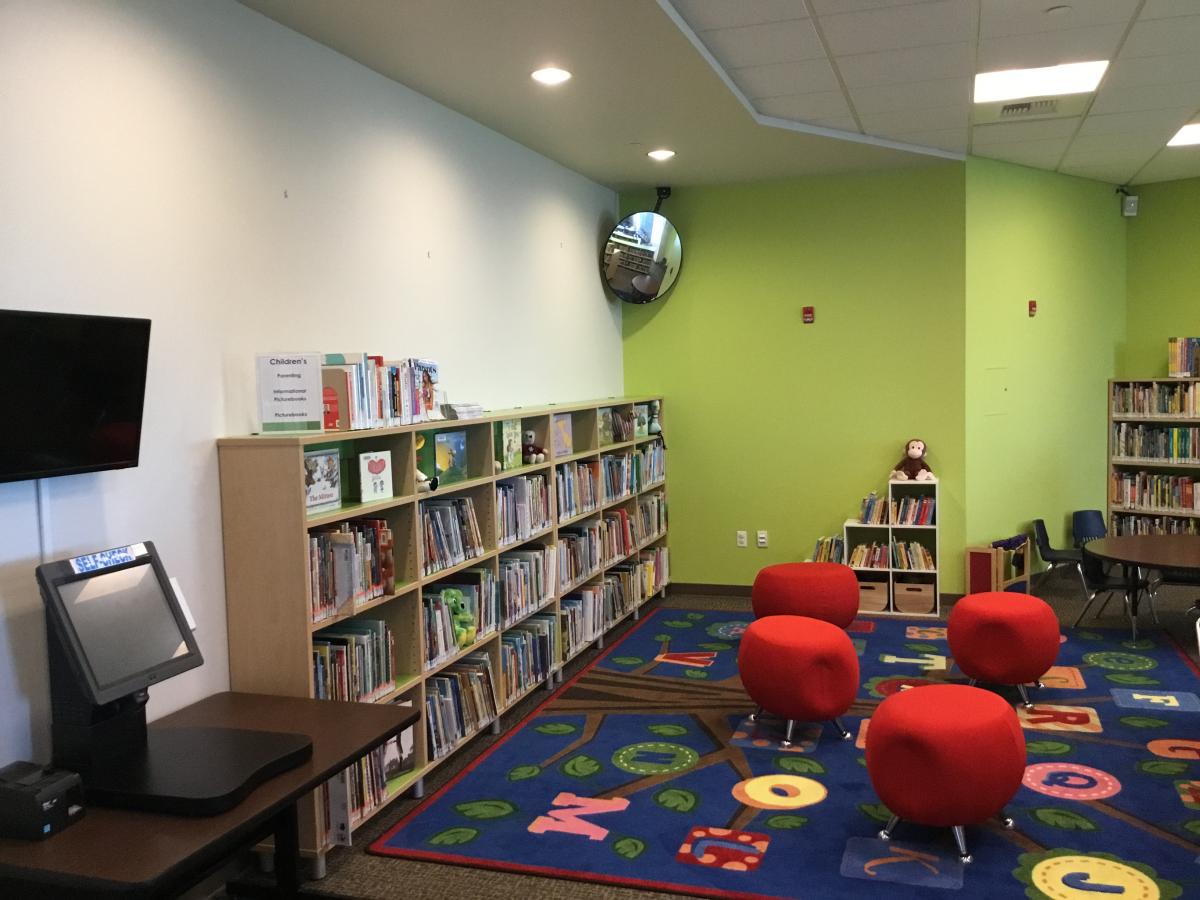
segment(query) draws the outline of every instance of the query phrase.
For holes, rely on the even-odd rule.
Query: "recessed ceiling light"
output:
[[[1167,146],[1188,146],[1200,144],[1200,123],[1192,123],[1183,126],[1168,142]]]
[[[649,151],[647,155],[651,158],[657,161],[663,161],[668,160],[675,156],[675,151],[668,149],[662,148]]]
[[[981,103],[1091,92],[1095,90],[1108,66],[1108,61],[1093,61],[1038,68],[1018,69],[981,73],[975,76],[974,103]]]
[[[563,69],[555,67],[547,67],[536,70],[531,73],[531,77],[536,81],[543,84],[553,86],[564,83],[572,77],[571,73]]]

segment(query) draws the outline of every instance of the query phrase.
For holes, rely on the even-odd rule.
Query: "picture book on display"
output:
[[[341,505],[341,479],[339,455],[337,450],[313,450],[305,453],[304,462],[305,497],[306,510],[309,514],[336,509]]]
[[[558,457],[573,454],[573,430],[572,415],[568,413],[557,413],[552,416],[551,431],[553,454]]]
[[[505,471],[517,468],[523,464],[522,451],[523,434],[520,419],[510,419],[494,423],[494,444],[498,460],[501,465],[501,469]]]

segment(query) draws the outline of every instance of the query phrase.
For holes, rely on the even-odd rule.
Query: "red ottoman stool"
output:
[[[1025,739],[1013,708],[1002,697],[982,689],[961,685],[932,685],[909,689],[885,698],[871,718],[866,741],[866,761],[869,777],[882,803],[892,812],[892,818],[878,836],[887,841],[900,819],[935,827],[951,827],[964,864],[972,860],[966,849],[964,827],[1000,814],[1020,787],[1026,763]],[[1003,818],[1004,827],[1012,828],[1012,819]]]
[[[799,616],[770,616],[755,620],[742,635],[738,657],[739,672],[746,691],[759,707],[752,720],[765,712],[787,720],[786,734],[781,746],[790,746],[796,720],[806,722],[832,720],[844,741],[851,737],[838,718],[849,709],[856,696],[859,680],[858,658],[850,639],[842,629],[827,622]]]
[[[858,612],[859,598],[858,582],[852,569],[839,563],[787,563],[765,567],[757,574],[752,589],[752,605],[756,618],[779,615],[805,616],[823,620],[844,629],[852,622]]]
[[[1026,707],[1032,706],[1025,685],[1031,683],[1041,687],[1040,679],[1055,662],[1060,647],[1060,627],[1058,619],[1051,607],[1042,600],[1031,595],[1011,592],[984,592],[965,596],[956,603],[948,619],[948,643],[955,662],[974,686],[976,682],[1016,686]]]

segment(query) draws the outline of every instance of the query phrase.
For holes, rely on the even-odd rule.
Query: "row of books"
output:
[[[441,419],[442,415],[437,400],[438,366],[433,360],[417,359],[386,361],[380,356],[363,353],[332,353],[323,355],[322,384],[326,400],[324,406],[324,429],[330,431],[387,427]]]
[[[634,456],[631,452],[621,454],[607,454],[601,457],[601,473],[603,480],[603,498],[607,502],[628,496],[636,490],[635,479]]]
[[[640,562],[631,562],[612,567],[605,575],[600,586],[602,591],[606,629],[635,609],[643,599],[642,591],[644,582]]]
[[[528,539],[534,534],[547,528],[552,524],[548,480],[546,474],[521,476],[497,483],[496,488],[497,515],[499,526],[498,538],[500,546],[507,546]]]
[[[1191,476],[1177,476],[1144,472],[1125,472],[1113,471],[1110,476],[1110,502],[1115,506],[1129,507],[1167,511],[1200,512],[1200,492]]]
[[[399,788],[402,780],[415,769],[415,726],[410,726],[380,747],[363,757],[321,786],[319,801],[322,809],[325,838],[323,846],[350,845],[352,828],[366,816],[391,799]],[[412,708],[413,699],[397,699],[394,705]]]
[[[667,547],[657,547],[642,551],[639,555],[639,561],[643,576],[643,588],[642,595],[643,599],[648,598],[659,591],[668,584],[670,579],[669,566],[669,552]]]
[[[638,489],[661,482],[666,476],[666,457],[664,444],[660,441],[654,441],[637,448],[634,452],[635,462],[638,466],[640,477]]]
[[[935,506],[936,502],[934,496],[925,496],[923,497],[906,497],[900,500],[898,504],[893,503],[892,516],[892,522],[896,525],[932,525],[934,521]]]
[[[429,575],[482,555],[485,550],[472,498],[466,497],[452,498],[421,501],[422,532],[424,537],[424,574]]]
[[[557,509],[560,522],[597,509],[599,505],[599,464],[595,462],[576,461],[557,466],[555,472],[556,477]]]
[[[666,531],[667,527],[667,507],[665,495],[661,493],[652,493],[639,497],[637,514],[634,518],[634,536],[639,544]]]
[[[321,699],[372,702],[395,690],[394,653],[393,635],[385,622],[373,619],[353,619],[317,632],[312,641],[312,655],[314,698]]]
[[[598,413],[599,439],[601,446],[634,440],[636,432],[636,418],[633,411],[624,412],[610,408],[601,408]]]
[[[894,541],[892,549],[892,565],[895,569],[918,571],[932,571],[936,569],[935,562],[931,553],[927,548],[916,542]]]
[[[890,556],[888,544],[873,542],[869,544],[858,544],[851,549],[847,565],[856,568],[874,568],[887,570],[890,566]]]
[[[844,558],[844,541],[841,536],[821,537],[817,539],[812,556],[812,562],[831,562],[842,563]]]
[[[1118,422],[1112,424],[1111,444],[1113,456],[1156,459],[1194,462],[1200,454],[1200,427],[1151,425],[1138,423]]]
[[[1192,518],[1174,518],[1167,516],[1131,515],[1114,512],[1111,518],[1111,529],[1113,534],[1118,535],[1183,534],[1193,535],[1200,534],[1200,519]]]
[[[887,520],[888,505],[885,498],[881,498],[876,492],[872,492],[865,497],[860,505],[859,523],[864,524],[886,524]]]
[[[564,660],[571,657],[582,647],[597,639],[604,631],[603,605],[600,591],[594,588],[584,588],[561,598],[559,605],[562,644]]]
[[[614,509],[606,513],[601,522],[601,536],[603,565],[609,565],[628,556],[637,548],[630,517],[625,509]]]
[[[355,606],[394,592],[395,584],[393,537],[387,521],[379,519],[355,519],[327,528],[310,531],[308,568],[310,621],[319,622],[339,614],[348,606]]]
[[[1168,376],[1173,377],[1191,377],[1200,376],[1200,338],[1194,337],[1170,337],[1168,341]]]
[[[426,698],[425,722],[430,760],[444,757],[461,741],[488,725],[498,715],[498,703],[490,656],[485,652],[477,652],[468,655],[425,682]]]
[[[572,585],[596,573],[601,566],[603,541],[601,523],[597,521],[560,529],[558,545],[559,584],[564,586]]]
[[[1145,383],[1114,383],[1112,387],[1112,414],[1117,415],[1153,415],[1200,416],[1200,394],[1195,383],[1176,384],[1160,382]]]
[[[539,683],[547,680],[558,658],[559,631],[555,616],[551,613],[534,615],[502,636],[500,648],[501,676],[507,702]]]
[[[552,598],[556,591],[557,553],[552,545],[536,544],[528,547],[521,551],[503,554],[499,559],[501,591],[501,611],[503,624],[507,627]]]

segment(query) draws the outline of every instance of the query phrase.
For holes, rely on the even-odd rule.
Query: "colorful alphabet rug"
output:
[[[715,897],[830,898],[863,895],[921,899],[956,890],[961,897],[1026,897],[1059,900],[1145,900],[1200,895],[1200,678],[1169,639],[1156,633],[1131,642],[1127,632],[1068,631],[1033,710],[1017,709],[1027,739],[1028,763],[1023,784],[1007,810],[1017,825],[1006,831],[998,821],[966,829],[973,863],[959,862],[949,831],[902,824],[888,843],[875,836],[889,815],[871,788],[863,758],[867,723],[874,708],[891,692],[963,678],[950,657],[943,623],[879,618],[858,620],[848,630],[861,659],[862,681],[857,700],[844,720],[857,739],[842,742],[829,724],[799,730],[790,749],[779,747],[780,723],[747,721],[752,707],[737,676],[737,644],[749,617],[728,612],[658,609],[493,747],[371,846],[372,853]]]

